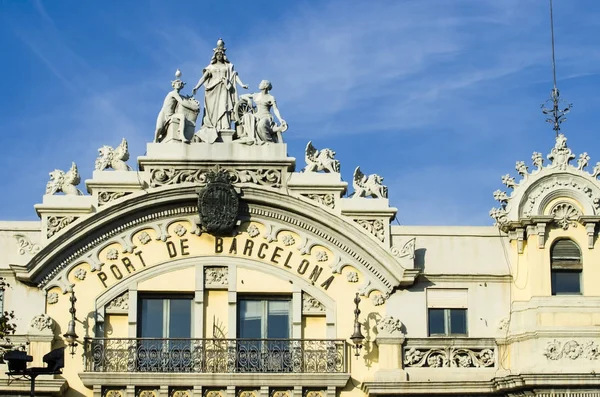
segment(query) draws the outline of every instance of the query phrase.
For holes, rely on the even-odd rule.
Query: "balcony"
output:
[[[323,374],[346,373],[347,359],[346,341],[342,340],[288,339],[174,339],[132,338],[89,338],[85,340],[86,373],[169,373],[232,374],[257,373],[274,374],[283,373],[306,374]]]

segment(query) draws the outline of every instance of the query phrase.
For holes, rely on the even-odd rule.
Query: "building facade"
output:
[[[132,170],[126,143],[101,147],[92,178],[85,181],[86,195],[79,190],[80,177],[75,163],[68,171],[53,170],[42,202],[35,206],[40,222],[0,222],[1,274],[9,284],[2,293],[4,310],[16,312],[16,332],[3,349],[23,349],[33,357],[32,367],[43,367],[42,355],[65,346],[65,362],[61,375],[43,375],[36,378],[36,395],[115,397],[336,397],[392,395],[531,395],[598,396],[600,296],[597,242],[600,202],[600,163],[589,172],[586,152],[576,160],[561,133],[546,158],[535,151],[530,169],[524,162],[517,162],[518,180],[507,174],[501,180],[511,192],[495,191],[500,206],[490,211],[495,227],[428,227],[391,225],[398,209],[391,207],[381,177],[355,169],[350,196],[334,151],[307,145],[305,164],[297,167],[281,138],[288,125],[282,120],[268,82],[261,82],[259,94],[237,95],[235,84],[242,85],[219,42],[209,66],[194,90],[205,87],[204,104],[179,93],[184,85],[178,73],[159,115],[155,137]],[[0,386],[4,395],[28,395],[29,381],[10,378]]]

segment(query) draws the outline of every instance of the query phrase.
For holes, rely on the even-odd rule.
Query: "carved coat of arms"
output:
[[[207,173],[207,186],[198,192],[198,202],[200,225],[203,230],[211,234],[218,235],[223,235],[228,234],[232,231],[236,224],[239,210],[239,199],[236,191],[231,182],[230,176],[228,171],[221,169]]]

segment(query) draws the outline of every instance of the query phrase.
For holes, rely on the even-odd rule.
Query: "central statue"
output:
[[[224,40],[218,39],[216,48],[213,49],[213,55],[208,66],[204,67],[203,74],[192,91],[194,95],[203,84],[205,89],[204,102],[204,113],[200,130],[196,133],[202,141],[212,143],[216,141],[219,136],[219,132],[225,130],[231,130],[232,116],[233,109],[238,97],[236,83],[245,89],[249,88],[241,80],[233,65],[227,58]]]

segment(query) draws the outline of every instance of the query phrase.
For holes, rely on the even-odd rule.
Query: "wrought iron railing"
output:
[[[498,365],[498,347],[495,339],[485,338],[417,338],[408,339],[403,350],[404,358],[403,363],[405,368],[442,368],[446,367],[465,368],[496,368]]]
[[[346,348],[344,340],[284,339],[165,339],[143,338],[90,338],[85,341],[86,372],[129,372],[208,373],[339,373],[346,372]]]

